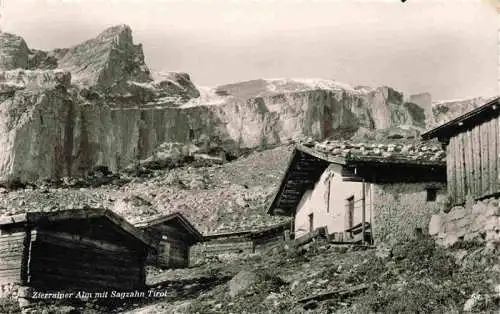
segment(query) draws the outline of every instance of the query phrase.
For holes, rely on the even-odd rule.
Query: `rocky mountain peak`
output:
[[[145,63],[142,45],[133,43],[132,31],[130,27],[126,25],[118,25],[107,29],[102,32],[96,37],[68,49],[62,49],[54,51],[54,54],[58,60],[58,67],[71,72],[73,79],[73,84],[79,87],[86,88],[94,88],[98,90],[103,90],[115,93],[125,93],[129,85],[128,81],[137,82],[151,82],[152,78],[149,70]]]
[[[132,30],[129,25],[124,24],[120,24],[122,25],[116,25],[108,28],[102,31],[96,38],[97,40],[106,41],[117,39],[127,41],[131,43],[133,41],[132,34]]]

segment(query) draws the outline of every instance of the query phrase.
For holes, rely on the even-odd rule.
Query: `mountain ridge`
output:
[[[95,37],[72,47],[45,51],[30,49],[21,37],[5,33],[0,34],[1,84],[3,91],[0,107],[0,128],[5,131],[0,135],[3,151],[0,155],[0,179],[18,178],[28,180],[46,177],[81,175],[98,166],[108,167],[112,171],[119,171],[141,160],[154,158],[166,143],[176,143],[187,146],[194,145],[202,154],[219,149],[236,155],[242,149],[263,149],[285,144],[294,139],[308,137],[320,140],[325,138],[346,139],[353,137],[376,137],[378,133],[389,133],[396,137],[414,137],[430,126],[460,112],[456,107],[470,107],[476,104],[466,104],[447,109],[448,105],[439,104],[432,106],[427,98],[418,99],[419,104],[407,101],[402,93],[388,86],[375,87],[354,86],[333,80],[313,78],[291,78],[257,79],[205,88],[195,86],[188,73],[180,72],[155,73],[150,71],[145,61],[142,45],[134,43],[132,31],[128,25],[122,24],[105,29]],[[18,116],[27,105],[33,115],[28,120]],[[48,128],[44,121],[57,121]],[[35,99],[53,99],[49,104]],[[22,134],[38,134],[34,139]]]

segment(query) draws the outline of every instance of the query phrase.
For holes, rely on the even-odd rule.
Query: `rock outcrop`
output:
[[[15,178],[30,180],[43,177],[79,175],[96,166],[106,166],[114,172],[140,160],[150,159],[163,143],[183,143],[187,146],[193,145],[203,153],[213,150],[237,151],[242,148],[263,148],[288,142],[293,138],[311,137],[316,139],[362,137],[376,130],[390,130],[394,137],[408,137],[426,128],[426,112],[417,104],[405,102],[402,94],[389,87],[352,87],[332,80],[310,79],[288,79],[256,80],[220,86],[212,89],[196,88],[187,73],[151,73],[145,63],[142,45],[134,44],[130,27],[119,25],[105,30],[95,38],[73,47],[45,52],[29,48],[21,37],[3,33],[0,37],[0,48],[2,59],[0,77],[0,144],[0,180]]]
[[[494,97],[477,97],[475,98],[434,102],[432,105],[432,119],[428,120],[429,127],[434,127],[447,122],[453,119],[486,103]]]
[[[20,89],[1,94],[0,117],[0,172],[4,177],[16,176],[30,181],[40,177],[59,176],[67,164],[72,161],[67,158],[72,150],[72,116],[74,112],[74,105],[65,85],[69,82],[69,73],[65,72],[43,71],[35,72],[25,71],[23,76],[19,71],[1,73],[0,77],[17,77],[20,83],[15,87]],[[44,89],[32,88],[33,82],[43,82]],[[24,84],[24,88],[18,88]]]
[[[25,69],[28,67],[29,53],[29,49],[24,39],[16,35],[8,33],[0,33],[0,70],[10,70],[20,68]]]
[[[72,83],[82,88],[95,88],[102,91],[111,92],[126,93],[129,81],[142,83],[153,81],[150,72],[144,61],[142,45],[134,45],[132,37],[132,32],[129,26],[125,25],[120,25],[106,29],[95,38],[75,46],[68,49],[60,49],[52,52],[57,60],[58,67],[68,71],[72,73]]]

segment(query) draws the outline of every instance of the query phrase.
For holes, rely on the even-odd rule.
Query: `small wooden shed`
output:
[[[204,258],[216,256],[223,254],[254,253],[257,251],[263,251],[278,245],[284,242],[288,233],[289,236],[292,224],[290,220],[281,223],[256,229],[241,231],[217,233],[205,235],[203,243],[194,247],[194,250],[191,255],[195,260],[203,260]]]
[[[49,212],[32,212],[0,218],[0,283],[3,287],[11,285],[29,286],[41,290],[73,290],[100,291],[104,289],[127,290],[139,288],[145,286],[145,262],[148,252],[149,240],[137,229],[109,209],[79,209]]]
[[[171,214],[147,221],[141,222],[135,225],[144,230],[153,241],[156,250],[151,251],[148,259],[148,263],[161,267],[172,268],[183,268],[189,266],[189,253],[190,247],[196,243],[203,241],[203,236],[179,211]]]
[[[446,147],[447,165],[447,180],[448,192],[453,205],[459,205],[464,203],[468,197],[478,200],[500,194],[500,118],[500,96],[483,105],[421,135],[424,140],[436,138]]]

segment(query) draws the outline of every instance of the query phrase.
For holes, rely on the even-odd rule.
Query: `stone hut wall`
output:
[[[429,221],[433,215],[439,213],[443,207],[446,200],[446,184],[437,182],[430,182],[426,183],[408,183],[374,184],[373,193],[367,197],[373,198],[373,216],[372,229],[375,244],[384,243],[389,244],[403,238],[413,235],[417,228],[421,229],[424,234],[427,230]],[[436,189],[436,199],[433,201],[427,201],[427,189]]]

